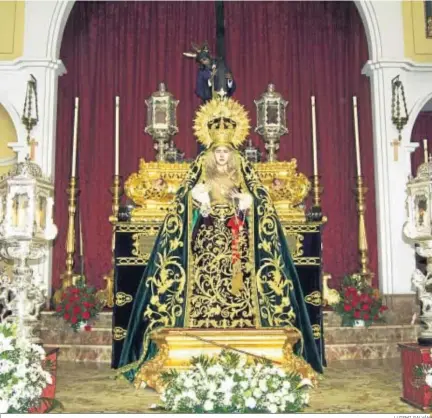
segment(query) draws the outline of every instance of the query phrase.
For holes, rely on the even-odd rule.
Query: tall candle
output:
[[[353,110],[354,122],[355,144],[356,151],[357,173],[358,178],[362,175],[361,170],[361,161],[360,154],[359,135],[358,122],[357,103],[357,97],[353,95]]]
[[[72,164],[72,169],[71,176],[74,177],[76,176],[76,165],[77,143],[77,139],[78,121],[79,101],[79,97],[75,97],[74,121],[73,134],[73,143]]]
[[[119,174],[119,96],[116,96],[115,99],[115,172],[114,174],[118,176]]]
[[[426,164],[428,161],[428,141],[427,139],[423,139],[424,156],[424,160]]]
[[[80,210],[79,217],[79,234],[80,242],[79,240],[80,246],[79,244],[80,250],[80,256],[82,259],[83,255],[83,243],[82,226],[81,216],[81,212]]]
[[[311,96],[312,116],[312,130],[313,150],[313,174],[314,176],[318,176],[317,154],[317,149],[316,128],[316,123],[315,102],[315,96]]]

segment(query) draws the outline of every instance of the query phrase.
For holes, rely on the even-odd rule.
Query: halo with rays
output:
[[[250,126],[248,115],[244,107],[233,99],[229,98],[224,100],[214,99],[201,106],[197,112],[194,121],[194,133],[200,143],[209,148],[212,144],[213,140],[211,136],[211,128],[221,120],[229,122],[234,132],[231,138],[231,143],[234,148],[238,148],[245,140],[249,132]]]

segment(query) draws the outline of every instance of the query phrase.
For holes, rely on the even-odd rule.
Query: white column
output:
[[[392,141],[397,138],[398,133],[391,120],[391,107],[392,97],[391,80],[398,74],[405,87],[408,109],[412,108],[412,100],[414,96],[411,88],[412,80],[407,74],[406,62],[381,61],[381,62],[368,62],[363,71],[371,80],[374,147],[375,185],[376,190],[378,251],[379,269],[378,273],[381,291],[385,294],[404,294],[413,293],[411,286],[411,276],[415,267],[415,257],[413,247],[403,238],[402,229],[406,219],[405,199],[406,201],[405,187],[408,177],[411,173],[411,154],[419,145],[410,143],[410,128],[405,128],[402,133],[402,142],[398,152],[398,161],[394,161]]]

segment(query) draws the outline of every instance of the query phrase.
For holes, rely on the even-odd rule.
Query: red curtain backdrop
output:
[[[424,162],[423,139],[428,139],[428,154],[432,153],[432,112],[428,111],[424,111],[419,113],[415,122],[411,136],[411,142],[419,142],[419,147],[416,151],[411,154],[411,171],[414,176],[416,175],[419,165]]]
[[[80,198],[84,240],[85,266],[89,282],[101,288],[103,274],[109,271],[111,261],[109,216],[111,211],[110,187],[113,173],[114,135],[114,96],[119,94],[121,107],[120,150],[120,171],[124,179],[138,168],[138,158],[155,159],[151,138],[143,133],[146,110],[144,100],[156,89],[158,82],[165,81],[169,90],[180,102],[177,115],[180,132],[175,138],[176,144],[189,157],[195,157],[196,146],[191,127],[194,113],[200,102],[194,95],[196,63],[181,56],[191,43],[208,40],[211,47],[215,39],[214,1],[204,2],[79,2],[75,4],[65,30],[60,56],[69,72],[60,79],[56,155],[56,202],[55,219],[60,231],[54,250],[54,285],[59,284],[59,275],[64,269],[67,220],[67,200],[65,192],[70,171],[74,95],[80,98],[79,155]],[[333,287],[345,274],[358,269],[357,240],[357,215],[353,189],[355,185],[355,156],[351,96],[358,96],[360,141],[362,152],[362,169],[368,187],[366,221],[372,271],[377,272],[376,225],[371,110],[369,80],[360,72],[368,57],[366,39],[359,14],[353,2],[225,2],[227,59],[238,85],[235,98],[248,108],[254,127],[256,122],[253,100],[258,98],[271,81],[289,103],[287,110],[289,134],[281,138],[280,161],[296,157],[300,171],[308,176],[312,174],[312,154],[310,96],[316,95],[319,167],[324,193],[322,197],[323,210],[328,219],[324,234],[324,270],[334,276]],[[262,148],[262,141],[252,133],[253,142]]]

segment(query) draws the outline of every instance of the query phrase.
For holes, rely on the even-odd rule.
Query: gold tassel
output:
[[[241,260],[237,260],[233,266],[232,286],[231,293],[235,295],[238,295],[243,287],[244,283],[243,282],[243,275],[241,269]]]

